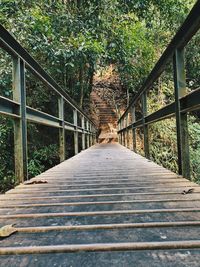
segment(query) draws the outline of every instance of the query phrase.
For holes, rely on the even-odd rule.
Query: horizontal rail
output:
[[[4,97],[0,97],[0,114],[4,115],[18,118],[20,117],[19,112],[19,107],[20,107],[19,103],[16,102]]]
[[[26,119],[31,122],[48,126],[60,128],[63,126],[61,126],[62,120],[56,117],[49,114],[30,107],[26,105]],[[10,117],[16,118],[20,118],[19,112],[20,104],[7,98],[1,97],[0,95],[0,114]],[[77,131],[81,133],[91,133],[87,130],[81,127],[78,127],[75,125],[66,121],[64,121],[65,125],[65,129],[71,131]]]
[[[200,107],[200,89],[196,89],[198,90],[193,91],[180,99],[180,112],[184,113],[186,112],[190,112],[196,110],[198,110]],[[157,111],[152,113],[144,118],[145,123],[146,125],[163,120],[164,119],[169,118],[175,116],[175,102],[172,103],[162,108]],[[143,122],[142,119],[139,119],[139,120],[133,123],[128,125],[128,126],[123,128],[118,131],[119,133],[125,131],[123,130],[141,127],[143,126]]]
[[[41,80],[48,86],[59,94],[59,95],[64,97],[65,99],[70,105],[72,107],[79,111],[79,113],[83,115],[89,121],[93,124],[95,123],[91,121],[91,120],[80,108],[70,96],[59,86],[56,82],[39,64],[27,51],[27,50],[23,48],[11,34],[0,24],[0,44],[4,50],[5,50],[10,54],[14,56],[20,57],[25,63],[26,65],[33,73],[35,75]]]

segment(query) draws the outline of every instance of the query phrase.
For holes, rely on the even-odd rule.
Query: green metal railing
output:
[[[59,132],[60,160],[61,161],[65,160],[66,137],[65,139],[66,130],[74,132],[74,150],[76,155],[79,150],[78,133],[82,134],[82,149],[88,148],[90,146],[95,143],[96,137],[96,126],[90,119],[69,96],[44,70],[18,42],[9,33],[4,27],[0,25],[0,44],[3,50],[12,57],[13,75],[12,83],[13,85],[13,100],[0,96],[0,114],[12,118],[14,122],[14,135],[15,157],[15,172],[18,182],[22,182],[28,178],[27,169],[27,121],[58,128]],[[56,93],[58,97],[58,106],[59,114],[57,117],[30,107],[26,105],[26,79],[25,70],[28,69],[36,77],[43,82],[44,86],[45,85]],[[73,111],[73,123],[66,121],[64,115],[65,102]],[[78,115],[81,119],[81,126],[78,125]]]
[[[119,120],[118,123],[119,131],[118,131],[120,143],[123,145],[127,146],[128,139],[127,137],[130,130],[132,130],[133,142],[133,150],[137,152],[136,143],[136,128],[143,128],[144,138],[144,149],[145,155],[148,159],[150,155],[149,146],[149,125],[155,122],[160,121],[175,116],[176,120],[177,143],[178,155],[178,162],[179,174],[189,178],[190,176],[190,167],[188,134],[187,115],[188,112],[200,109],[200,90],[198,89],[186,95],[186,82],[185,63],[184,65],[185,58],[184,54],[185,52],[185,48],[188,43],[200,28],[200,0],[198,0],[183,24],[166,49],[153,69],[143,85]],[[175,101],[172,103],[148,115],[147,104],[147,92],[151,90],[153,86],[166,68],[170,61],[173,61],[174,79],[174,87]],[[135,116],[136,110],[136,105],[140,100],[142,104],[142,118],[137,121]],[[133,120],[129,121],[130,114]]]

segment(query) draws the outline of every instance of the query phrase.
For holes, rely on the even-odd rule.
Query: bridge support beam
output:
[[[174,57],[173,63],[174,67],[174,76],[175,98],[175,102],[176,122],[177,138],[178,160],[179,174],[182,175],[187,178],[190,178],[190,166],[189,151],[188,132],[187,117],[187,113],[181,113],[180,108],[180,98],[186,95],[186,81],[185,64],[184,60],[185,56],[184,49],[179,50],[178,48],[175,52]]]
[[[65,131],[64,114],[64,101],[63,97],[60,97],[58,101],[59,117],[61,121],[61,128],[59,130],[59,143],[60,151],[59,149],[60,158],[60,162],[64,161],[65,159],[65,155],[66,155],[65,151],[66,147],[65,136]]]
[[[19,58],[13,58],[13,100],[19,103],[20,105],[19,111],[20,118],[16,118],[14,121],[14,139],[15,161],[15,175],[18,182],[19,183],[23,182],[23,181],[28,179],[27,162],[28,164],[27,155],[27,134],[26,111],[26,103],[25,80],[25,65],[23,61]]]

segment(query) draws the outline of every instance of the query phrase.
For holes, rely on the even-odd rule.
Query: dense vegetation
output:
[[[189,12],[195,0],[167,0],[163,1],[153,0],[95,0],[91,1],[79,0],[41,0],[37,1],[23,0],[5,0],[0,2],[0,23],[11,32],[22,45],[31,53],[57,82],[79,103],[80,107],[87,108],[88,100],[92,87],[94,73],[100,69],[113,64],[118,74],[128,99],[135,93],[144,81],[148,74],[170,40]],[[30,124],[28,129],[29,151],[29,169],[30,175],[35,175],[58,162],[57,147],[58,132],[52,132],[52,136],[46,138],[47,128]],[[171,119],[169,123],[159,123],[152,126],[152,141],[151,156],[158,162],[176,171],[176,152],[174,123]],[[12,122],[4,118],[0,118],[0,180],[4,179],[6,186],[14,183],[13,166],[13,153]],[[27,73],[27,102],[30,106],[39,108],[52,114],[57,112],[55,99],[49,91],[38,81],[33,78],[30,73]],[[149,107],[149,111],[155,110],[173,100],[173,87],[172,70],[169,68],[160,79],[152,92]],[[200,86],[200,78],[197,74],[200,62],[200,57],[197,44],[200,37],[198,34],[190,44],[186,55],[188,91]],[[11,59],[1,50],[0,71],[1,78],[0,85],[0,95],[12,98],[11,77]],[[197,114],[193,114],[190,120],[191,146],[191,154],[192,166],[198,166],[198,149],[200,145],[200,141],[197,137],[200,130]],[[168,127],[169,133],[163,130],[162,126]]]

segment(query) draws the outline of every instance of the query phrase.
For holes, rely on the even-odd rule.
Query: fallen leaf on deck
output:
[[[36,180],[34,181],[32,181],[24,182],[24,185],[29,185],[36,184],[40,184],[49,183],[47,181],[37,180],[39,181]]]
[[[6,225],[0,228],[0,237],[8,237],[12,234],[18,231],[17,230],[17,229],[12,226],[14,225]]]
[[[195,189],[191,188],[187,190],[183,190],[181,194],[185,195],[186,194],[192,193],[194,190]]]

